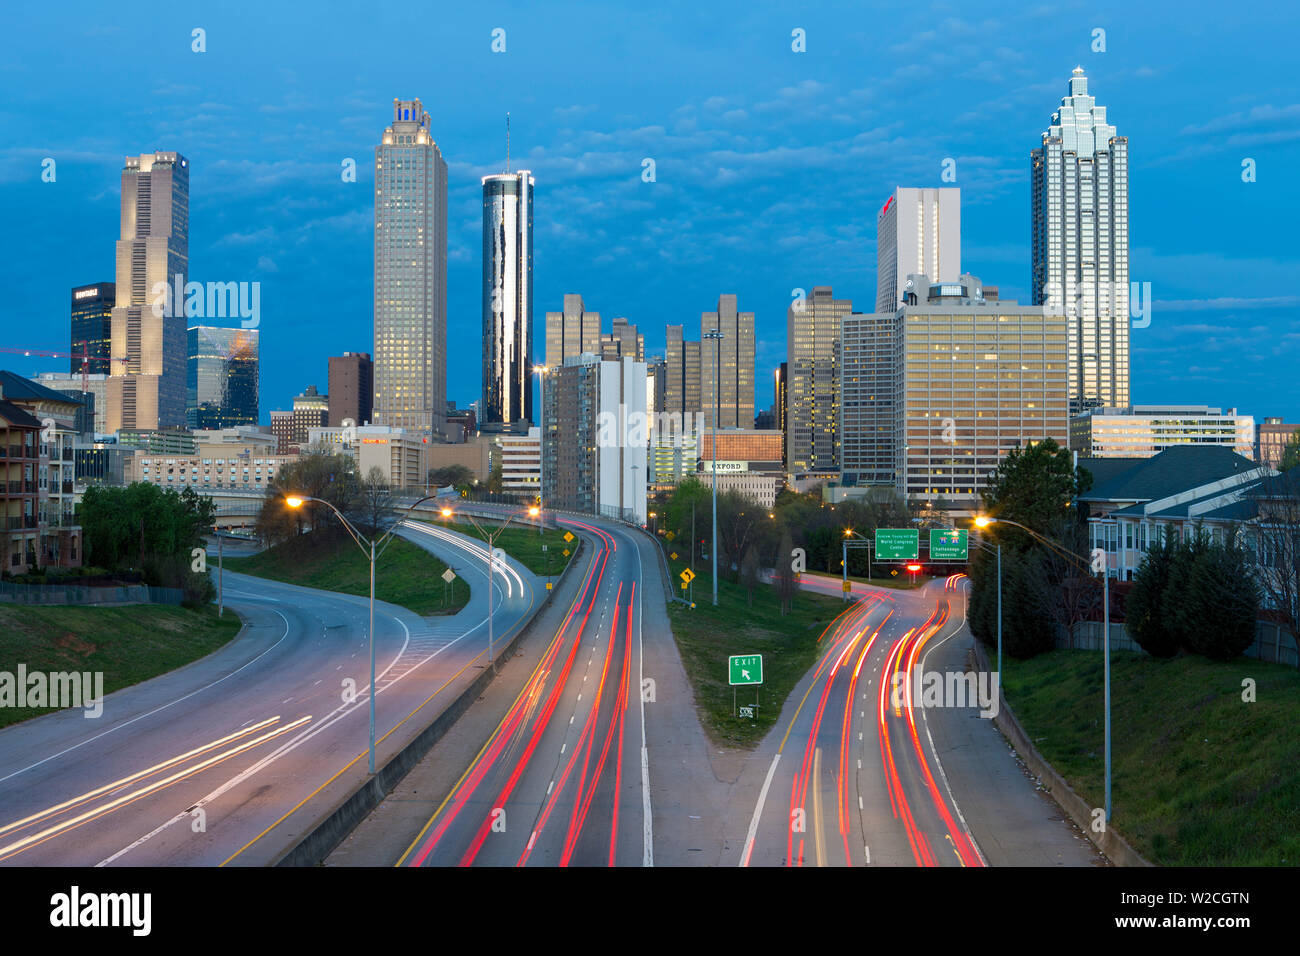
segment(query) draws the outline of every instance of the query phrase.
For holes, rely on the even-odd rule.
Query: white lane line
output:
[[[740,861],[738,866],[744,867],[748,865],[748,861],[752,848],[765,800],[780,757],[779,751],[774,756],[763,784],[748,830]]]
[[[930,731],[925,706],[921,710],[928,742],[949,798],[966,834],[968,841],[979,857],[981,864],[987,866],[987,862],[975,839],[953,794],[945,771],[934,744]],[[938,643],[928,647],[923,655],[920,663],[922,674],[926,673],[926,661],[930,653],[956,635],[967,622],[964,611],[962,621],[947,635],[942,638]]]
[[[255,663],[273,650],[288,637],[290,627],[287,618],[279,610],[271,609],[273,613],[281,617],[285,624],[285,632],[274,644],[255,657],[228,674],[200,688],[145,713],[116,725],[79,743],[52,754],[36,762],[0,778],[0,783],[19,775],[95,741],[122,728],[159,712],[221,683]]]

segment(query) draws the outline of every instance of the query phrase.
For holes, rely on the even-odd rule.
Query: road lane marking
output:
[[[747,868],[752,851],[757,829],[768,791],[781,755],[779,751],[774,756],[762,786],[756,806],[748,828],[745,845],[740,859],[739,866]]]

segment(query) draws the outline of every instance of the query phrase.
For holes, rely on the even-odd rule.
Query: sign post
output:
[[[729,682],[733,687],[733,716],[737,714],[736,705],[736,687],[752,685],[756,688],[755,708],[759,707],[758,698],[758,686],[763,683],[763,672],[762,655],[750,654],[746,655],[731,655],[728,660]]]

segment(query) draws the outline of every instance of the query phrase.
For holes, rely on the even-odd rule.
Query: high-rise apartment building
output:
[[[1070,353],[1070,397],[1072,413],[1096,406],[1123,407],[1129,405],[1129,299],[1128,164],[1127,142],[1107,120],[1106,110],[1088,92],[1083,68],[1074,69],[1068,90],[1042,139],[1041,147],[1031,150],[1032,196],[1032,302],[1067,318]]]
[[[108,430],[179,427],[185,424],[186,388],[186,328],[185,303],[174,293],[188,282],[189,169],[187,159],[177,152],[160,151],[127,158],[121,176],[120,237],[116,245],[116,303],[112,311],[107,418]]]
[[[533,421],[532,397],[533,393],[532,289],[533,267],[533,203],[534,179],[528,170],[483,177],[483,311],[483,403],[479,420],[481,427],[525,427]]]
[[[625,357],[617,361],[601,361],[596,355],[586,354],[568,358],[563,365],[547,373],[543,386],[542,465],[542,495],[545,506],[621,518],[643,524],[646,520],[646,487],[648,479],[648,435],[637,424],[646,411],[646,364]]]
[[[394,117],[375,150],[374,315],[374,350],[373,416],[378,424],[401,428],[422,437],[441,433],[446,409],[446,344],[447,165],[430,131],[430,117],[419,100],[393,100]]]
[[[254,329],[193,326],[186,331],[188,344],[186,426],[192,429],[217,429],[258,423],[259,371],[259,331]]]
[[[70,373],[79,374],[83,371],[83,355],[86,362],[84,371],[90,374],[109,374],[110,370],[112,314],[116,301],[116,288],[114,282],[101,282],[93,284],[75,287],[71,290],[71,346]]]
[[[851,300],[834,298],[831,287],[814,287],[808,297],[795,300],[787,309],[787,368],[789,377],[786,412],[784,461],[792,474],[830,473],[839,470],[839,374],[841,325],[852,310]]]
[[[371,423],[373,415],[372,399],[373,395],[374,365],[368,353],[344,352],[342,356],[331,356],[328,361],[329,427],[340,427],[345,420],[351,420],[354,425],[366,425]]]
[[[752,428],[755,411],[755,373],[756,349],[754,312],[738,312],[736,294],[720,295],[717,311],[701,313],[700,396],[706,424],[712,428],[715,404],[718,408],[718,428]],[[721,332],[721,339],[704,338],[712,329]],[[715,394],[715,374],[718,379]]]
[[[961,273],[960,189],[955,187],[929,188],[898,187],[882,208],[877,221],[877,282],[876,313],[893,313],[901,303],[904,278],[910,274],[926,274],[935,282],[954,282]]]
[[[600,350],[601,324],[600,313],[587,311],[580,294],[565,294],[562,312],[546,312],[545,362],[549,368],[561,366],[567,358],[584,353],[598,354]]]
[[[841,484],[846,487],[895,486],[894,406],[896,378],[894,341],[896,314],[892,313],[851,313],[843,319],[841,336],[839,390]]]

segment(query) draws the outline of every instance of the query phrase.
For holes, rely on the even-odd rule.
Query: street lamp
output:
[[[1111,818],[1112,766],[1111,755],[1111,707],[1109,641],[1109,576],[1108,561],[1103,550],[1100,570],[1103,583],[1104,724],[1105,765],[1104,786],[1105,818],[1108,822]],[[1019,523],[1008,519],[977,516],[974,523],[979,529],[995,523],[1004,523],[1020,528],[1039,541],[1091,572],[1095,570],[1091,563],[1059,543]]]
[[[494,650],[494,617],[492,597],[496,538],[514,518],[524,514],[534,517],[540,517],[540,507],[536,505],[510,513],[502,524],[490,533],[486,532],[470,512],[461,512],[487,542],[488,560],[487,588],[489,640],[489,659],[494,675],[497,671]],[[444,518],[451,517],[454,513],[451,507],[443,507],[440,512]]]
[[[714,340],[715,364],[714,382],[715,386],[715,413],[713,417],[713,436],[712,459],[713,463],[712,494],[713,522],[712,569],[713,605],[717,607],[718,601],[717,553],[717,466],[718,457],[717,436],[718,421],[720,413],[719,385],[720,369],[720,343],[724,334],[716,328],[702,334],[704,339]]]
[[[375,705],[376,689],[375,685],[376,655],[374,636],[375,572],[377,557],[382,555],[395,531],[416,506],[435,496],[425,496],[409,506],[387,532],[376,541],[368,539],[355,529],[334,504],[324,499],[299,495],[288,495],[283,499],[289,507],[297,509],[309,501],[325,504],[332,510],[364,553],[368,555],[370,565],[369,586],[370,693],[369,708],[369,774],[375,775],[375,742],[376,728]]]
[[[847,576],[847,552],[851,543],[856,547],[865,546],[868,552],[868,585],[870,585],[872,575],[871,556],[872,540],[854,531],[850,528],[845,528],[842,543],[842,559],[843,579],[842,588],[844,595],[844,600],[848,601],[849,591]],[[859,539],[866,544],[861,545],[849,540],[854,538]]]

